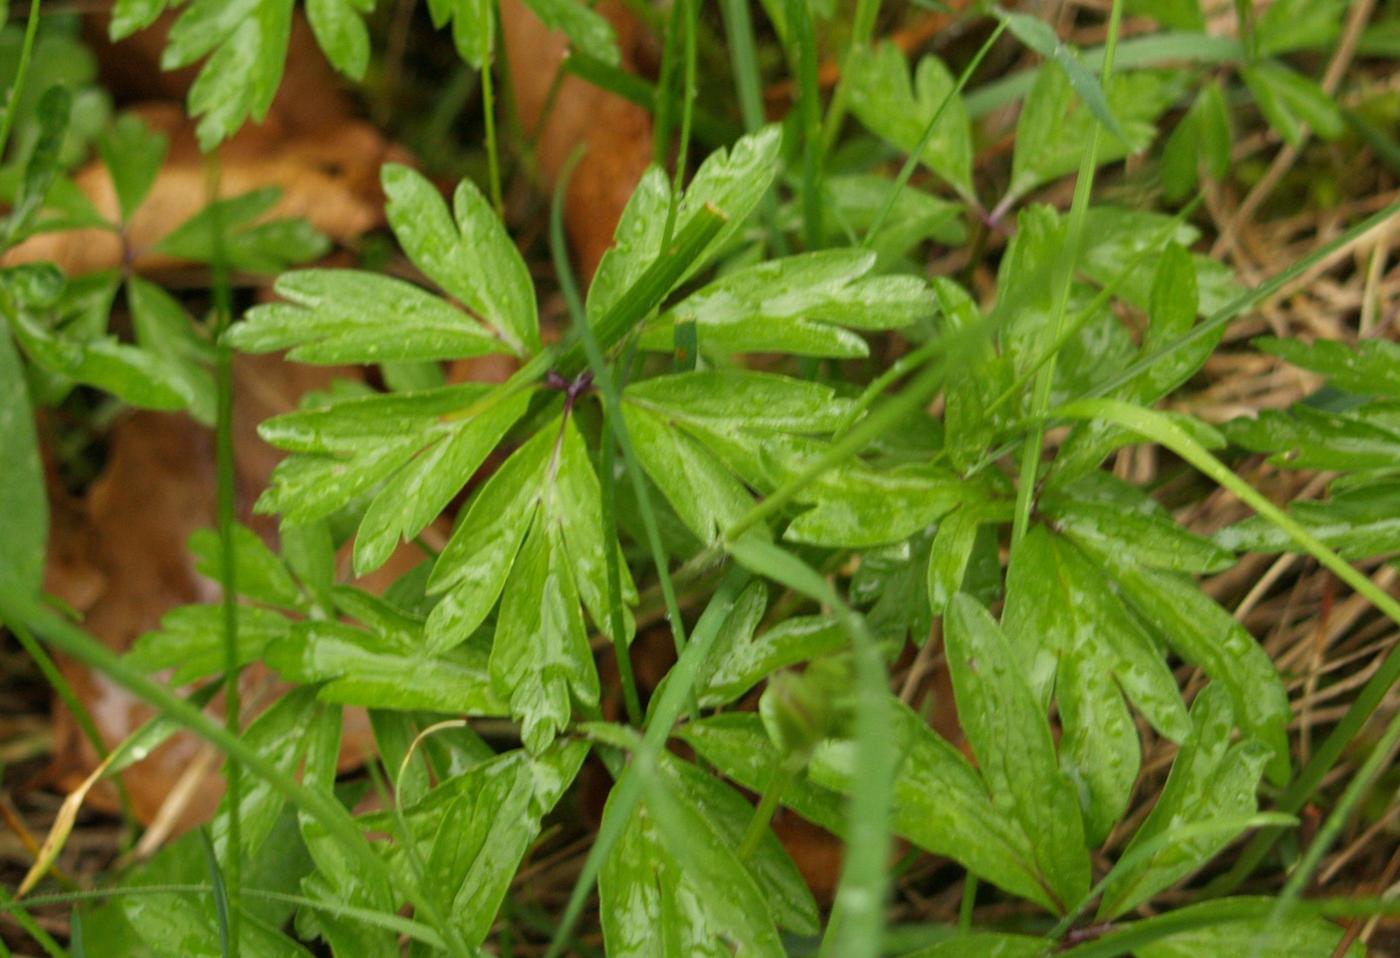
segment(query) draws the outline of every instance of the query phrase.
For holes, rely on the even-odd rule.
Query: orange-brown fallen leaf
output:
[[[379,185],[379,168],[384,161],[404,159],[404,154],[385,140],[370,124],[347,118],[313,131],[305,131],[274,114],[262,125],[247,125],[218,151],[220,196],[229,197],[267,186],[278,186],[283,193],[269,215],[302,217],[339,244],[351,241],[383,223],[383,197]],[[148,197],[132,218],[122,238],[107,230],[88,229],[42,234],[23,243],[0,260],[6,264],[50,260],[71,276],[121,266],[128,251],[132,265],[140,273],[158,273],[179,263],[175,259],[149,251],[155,242],[204,207],[209,200],[207,167],[194,138],[194,126],[176,103],[154,103],[133,108],[149,126],[170,138],[170,151]],[[96,158],[74,174],[75,184],[103,215],[115,220],[118,212],[115,189],[104,165]]]
[[[611,241],[623,208],[651,159],[652,125],[648,111],[571,74],[564,76],[548,114],[544,110],[568,45],[563,35],[544,26],[521,0],[503,0],[500,11],[512,83],[525,131],[538,131],[536,159],[548,185],[552,184],[578,145],[587,149],[570,180],[565,210],[568,235],[584,278],[590,278]],[[617,0],[605,0],[596,7],[615,27],[625,69],[632,69],[643,28]]]

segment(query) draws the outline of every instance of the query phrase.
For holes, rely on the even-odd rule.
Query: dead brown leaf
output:
[[[546,28],[520,0],[502,0],[501,15],[507,55],[521,119],[527,132],[537,131],[537,163],[550,186],[579,144],[587,149],[570,181],[565,207],[567,231],[584,279],[590,278],[611,241],[620,215],[651,159],[652,122],[648,111],[571,74],[564,77],[549,112],[545,112],[549,94],[568,48],[564,35]],[[624,70],[633,68],[643,29],[618,0],[605,0],[595,8],[613,24],[622,52]]]

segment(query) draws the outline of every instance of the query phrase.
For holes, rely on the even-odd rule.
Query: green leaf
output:
[[[1047,23],[1033,16],[1002,11],[994,7],[991,12],[1007,25],[1011,33],[1033,50],[1060,67],[1080,100],[1114,138],[1124,142],[1128,142],[1128,135],[1114,115],[1098,78],[1083,65],[1073,51],[1066,47]]]
[[[422,879],[473,949],[485,942],[522,858],[540,833],[542,820],[574,779],[589,749],[584,741],[562,743],[535,757],[517,749],[488,760],[444,781],[419,801],[401,811],[423,870]],[[378,812],[360,818],[361,827],[396,834],[398,830],[395,812]],[[404,854],[395,863],[408,874],[413,866]]]
[[[118,41],[152,25],[169,4],[169,0],[115,0],[112,11],[109,29],[109,36],[112,41]]]
[[[686,224],[707,204],[719,209],[727,219],[723,227],[688,267],[675,285],[696,274],[735,239],[773,182],[779,168],[780,128],[774,124],[742,138],[728,150],[715,150],[702,163],[677,206],[675,223]],[[617,226],[614,245],[601,259],[588,293],[587,314],[592,323],[607,314],[661,253],[660,246],[671,198],[670,189],[664,170],[650,169],[634,192]]]
[[[1192,917],[1192,912],[1203,910],[1205,906],[1225,906],[1232,902],[1256,906],[1260,916],[1233,920],[1223,920],[1167,935],[1133,949],[1133,954],[1141,958],[1198,958],[1205,955],[1246,955],[1252,958],[1334,958],[1345,933],[1344,929],[1324,919],[1315,917],[1289,916],[1280,920],[1267,913],[1275,905],[1273,899],[1226,899],[1189,906],[1161,915],[1158,920],[1173,919],[1183,925]],[[1366,958],[1366,945],[1360,941],[1354,941],[1343,954],[1348,958]],[[1134,927],[1149,925],[1151,918]]]
[[[395,911],[400,904],[382,876],[368,874],[344,853],[317,822],[303,811],[298,811],[298,823],[302,838],[316,866],[314,871],[302,880],[302,893],[311,899],[341,905],[353,906],[383,913]],[[330,945],[334,953],[362,955],[366,958],[399,958],[397,935],[327,910],[304,908],[298,913],[296,925],[299,934],[306,938],[320,936]],[[302,773],[303,785],[329,795],[334,794],[342,735],[342,709],[334,706],[320,709],[308,734],[307,754]]]
[[[515,422],[526,412],[529,394],[521,393],[469,419],[453,421],[444,434],[386,482],[367,509],[356,536],[354,551],[354,567],[357,575],[365,575],[387,561],[400,540],[409,541],[436,519],[462,489]]]
[[[234,134],[247,118],[260,122],[266,115],[281,79],[289,40],[293,5],[292,0],[193,0],[170,30],[161,63],[163,69],[172,70],[187,66],[212,52],[189,91],[188,108],[191,115],[200,117],[197,133],[201,148],[207,151]]]
[[[1328,502],[1300,500],[1290,504],[1289,515],[1325,544],[1348,560],[1360,560],[1400,552],[1400,519],[1396,510],[1400,494],[1400,488],[1389,481],[1336,492]],[[1232,551],[1272,553],[1301,550],[1291,538],[1262,517],[1255,516],[1216,532],[1214,539],[1217,544]]]
[[[566,429],[559,447],[550,505],[581,601],[597,629],[617,643],[630,643],[636,631],[631,608],[638,601],[637,590],[617,539],[606,537],[603,517],[601,488],[580,435],[571,423]],[[610,548],[616,554],[620,591],[623,635],[613,635],[614,622],[611,614],[607,567],[607,553]]]
[[[542,347],[533,285],[522,257],[489,202],[468,179],[458,183],[451,215],[435,187],[421,174],[403,165],[387,164],[381,172],[381,181],[388,200],[386,215],[395,234],[407,255],[431,280],[488,323],[517,355],[535,354]]]
[[[1081,501],[1067,495],[1047,498],[1042,507],[1054,520],[1056,528],[1080,541],[1091,542],[1101,551],[1118,551],[1128,559],[1145,567],[1181,572],[1206,573],[1220,572],[1234,565],[1234,556],[1227,548],[1183,529],[1168,516],[1160,513],[1127,512],[1110,504]]]
[[[289,634],[267,645],[262,658],[286,680],[300,684],[325,683],[316,692],[322,701],[396,710],[421,710],[491,716],[508,714],[505,704],[493,693],[487,672],[487,651],[472,644],[438,655],[386,637],[335,622],[297,622]]]
[[[1379,401],[1344,412],[1331,413],[1299,403],[1288,411],[1264,410],[1255,418],[1234,420],[1223,425],[1223,430],[1232,443],[1254,452],[1271,453],[1270,464],[1290,469],[1360,470],[1392,468],[1400,455],[1400,403]]]
[[[1250,66],[1242,67],[1241,74],[1267,122],[1288,145],[1301,146],[1305,125],[1323,140],[1336,140],[1346,131],[1346,123],[1336,103],[1313,81],[1275,60],[1265,60]]]
[[[277,465],[270,485],[258,502],[258,511],[277,511],[295,525],[329,516],[384,480],[390,480],[379,494],[380,498],[415,486],[423,477],[423,470],[441,464],[442,473],[433,477],[432,495],[412,503],[389,503],[365,517],[366,526],[376,537],[386,531],[374,525],[386,519],[382,510],[397,506],[417,520],[431,521],[438,514],[430,509],[459,490],[469,474],[452,472],[451,465],[471,466],[470,457],[481,453],[481,446],[498,438],[522,412],[525,399],[518,397],[490,406],[474,417],[467,414],[487,397],[493,387],[481,384],[465,384],[417,393],[351,395],[332,398],[319,408],[308,409],[264,420],[258,432],[270,444],[299,453]],[[375,550],[393,551],[392,532],[365,545],[372,558]]]
[[[154,252],[210,264],[220,261],[230,268],[262,274],[278,273],[291,265],[321,258],[330,249],[330,241],[302,219],[288,218],[259,221],[277,202],[281,191],[275,187],[266,187],[233,197],[218,200],[204,207],[152,246]]]
[[[947,658],[959,715],[996,808],[1019,824],[1032,839],[1033,869],[1061,912],[1077,903],[1089,890],[1090,866],[1075,787],[1059,768],[1048,722],[1028,682],[1021,659],[986,610],[965,594],[954,597],[944,626]]]
[[[719,431],[747,430],[758,433],[830,433],[841,426],[850,410],[851,402],[835,398],[834,391],[828,386],[776,374],[737,369],[697,371],[658,377],[630,385],[624,394],[625,401],[669,418],[672,423],[694,422]]]
[[[1118,584],[1125,600],[1152,630],[1186,661],[1198,667],[1229,692],[1240,727],[1251,737],[1263,743],[1272,753],[1269,768],[1270,779],[1284,781],[1288,772],[1288,747],[1285,729],[1291,715],[1284,688],[1270,658],[1231,615],[1201,591],[1193,580],[1175,573],[1146,569],[1113,550],[1105,551],[1089,540],[1074,540],[1108,570]]]
[[[1126,809],[1140,761],[1137,733],[1123,703],[1124,693],[1162,735],[1179,742],[1190,729],[1173,674],[1149,637],[1105,582],[1103,573],[1071,543],[1037,526],[1014,549],[1007,575],[1007,596],[1003,619],[1005,633],[1040,704],[1048,705],[1052,687],[1056,692],[1063,730],[1060,759],[1064,771],[1078,785],[1089,844],[1101,842]]]
[[[664,755],[660,764],[660,778],[677,798],[701,813],[712,834],[705,837],[707,841],[731,850],[739,847],[755,811],[739,794],[716,778],[671,755]],[[820,928],[816,904],[801,875],[771,829],[765,829],[759,844],[743,866],[759,887],[762,901],[766,902],[774,923],[801,935],[816,935]]]
[[[123,114],[98,141],[98,150],[111,176],[122,220],[127,222],[148,195],[167,153],[169,141],[164,134],[151,130],[140,117],[134,114]]]
[[[873,132],[906,153],[916,149],[943,101],[952,96],[939,119],[934,133],[919,160],[963,197],[973,197],[971,127],[960,96],[954,95],[955,81],[945,65],[935,55],[921,58],[912,86],[905,57],[893,43],[883,43],[876,49],[858,45],[847,67],[851,110]]]
[[[616,67],[620,61],[620,52],[615,34],[609,21],[580,0],[525,0],[526,4],[544,24],[566,34],[572,47],[596,59]]]
[[[330,62],[337,70],[355,80],[363,79],[370,55],[370,37],[362,15],[373,10],[374,0],[306,0],[306,14],[318,44]]]
[[[895,329],[933,316],[935,309],[926,283],[916,277],[869,275],[877,260],[874,253],[847,249],[810,253],[764,262],[730,273],[693,294],[647,325],[639,344],[644,348],[663,351],[672,349],[677,323],[694,323],[703,349],[708,353],[781,352],[796,355],[855,357],[869,355],[866,341],[849,329]]]
[[[1342,18],[1348,6],[1347,0],[1274,0],[1259,16],[1254,26],[1259,55],[1271,56],[1302,49],[1325,50],[1332,48],[1341,32]]]
[[[198,604],[177,607],[163,616],[158,630],[144,634],[137,641],[128,656],[134,665],[147,672],[173,667],[170,684],[179,685],[201,678],[221,673],[225,668],[224,623],[222,605]],[[238,609],[238,626],[235,659],[240,666],[259,660],[270,646],[290,639],[293,624],[282,613],[260,608],[243,606]]]
[[[454,43],[459,54],[469,65],[479,70],[491,56],[496,28],[495,5],[485,0],[429,0],[428,7],[435,28],[442,29],[450,21],[453,27]]]
[[[428,618],[424,640],[430,650],[448,649],[464,641],[485,619],[500,594],[537,509],[547,463],[554,446],[553,437],[546,428],[517,450],[475,495],[435,563],[427,588],[431,594],[446,593]]]
[[[673,776],[664,772],[674,759],[662,761],[639,814],[634,815],[604,864],[598,878],[601,919],[608,954],[614,958],[663,954],[690,955],[720,954],[720,948],[746,955],[781,958],[785,953],[773,921],[768,895],[732,851],[731,837],[716,827],[712,808],[694,805],[687,794],[677,794]]]
[[[973,591],[964,587],[984,524],[1010,522],[1011,508],[1009,502],[961,505],[940,521],[932,540],[926,572],[926,594],[932,615],[938,617],[945,615],[953,596],[961,591]],[[998,583],[1000,579],[999,561],[996,568]]]
[[[891,269],[916,245],[930,240],[946,246],[958,246],[966,242],[968,233],[962,216],[962,203],[936,196],[920,188],[906,185],[899,190],[895,205],[885,218],[878,235],[867,247],[878,253],[877,270]],[[892,184],[889,178],[872,173],[826,175],[822,180],[823,200],[834,225],[844,231],[852,245],[864,239],[883,213]],[[781,210],[779,220],[785,230],[800,230],[801,203],[790,203]]]
[[[55,84],[44,91],[36,108],[38,136],[32,149],[10,211],[0,222],[0,252],[24,239],[39,213],[59,170],[60,152],[72,109],[72,96],[67,87]]]
[[[981,501],[986,493],[950,470],[919,464],[907,464],[880,472],[859,466],[832,471],[816,481],[801,494],[802,501],[813,503],[813,508],[798,515],[784,533],[785,540],[818,545],[860,547],[897,542],[932,524],[962,503]]]
[[[78,339],[50,332],[32,316],[22,313],[14,318],[12,329],[25,352],[36,365],[67,378],[95,386],[134,406],[162,410],[185,409],[188,380],[164,358],[151,352],[120,343],[113,337]]]
[[[945,940],[902,956],[902,958],[1038,958],[1044,951],[1046,944],[1043,938],[994,932],[972,932],[964,934],[958,934]]]
[[[296,771],[307,744],[307,725],[316,707],[316,689],[303,688],[290,691],[275,702],[241,733],[245,743],[289,776]],[[286,796],[263,778],[252,777],[239,799],[240,849],[229,850],[230,808],[227,797],[221,804],[212,826],[212,836],[219,858],[226,862],[231,853],[251,858],[271,832],[286,802]]]
[[[1036,187],[1075,170],[1094,124],[1100,122],[1089,109],[1076,109],[1072,84],[1060,65],[1053,62],[1041,66],[1035,82],[1022,107],[1016,133],[1010,193],[1022,197]],[[1108,86],[1107,102],[1112,115],[1117,117],[1126,136],[1122,138],[1112,135],[1101,138],[1096,161],[1101,165],[1145,149],[1156,135],[1152,121],[1176,102],[1189,77],[1182,71],[1139,70],[1115,75]]]
[[[1219,80],[1212,80],[1203,86],[1192,105],[1165,143],[1162,159],[1162,178],[1165,196],[1172,201],[1182,201],[1193,191],[1199,179],[1199,170],[1203,167],[1214,180],[1224,179],[1229,172],[1232,135],[1229,114]]]
[[[1255,793],[1270,751],[1258,742],[1245,741],[1231,746],[1231,732],[1235,719],[1225,687],[1212,683],[1199,693],[1191,711],[1193,730],[1182,745],[1156,805],[1123,852],[1125,858],[1141,845],[1184,825],[1245,816],[1257,810]],[[1099,920],[1113,920],[1200,868],[1234,839],[1232,834],[1208,834],[1174,841],[1126,870],[1116,870],[1107,878],[1099,910]]]
[[[541,509],[525,539],[504,590],[490,662],[492,685],[510,702],[511,714],[522,722],[522,740],[530,752],[539,753],[569,724],[575,698],[586,708],[597,707],[600,689],[573,575],[553,516]]]
[[[1199,0],[1126,0],[1125,9],[1130,13],[1148,16],[1158,21],[1161,26],[1187,31],[1205,32],[1205,23]]]
[[[752,634],[758,620],[747,622],[747,629],[731,624],[722,636],[709,660],[710,671],[697,693],[698,704],[703,708],[716,707],[734,702],[765,678],[777,671],[846,648],[848,641],[844,628],[829,616],[814,615],[789,618],[756,636]]]
[[[4,532],[0,536],[0,578],[27,593],[37,593],[42,585],[48,526],[48,507],[42,465],[24,371],[7,329],[0,325],[0,460],[6,464],[0,472],[0,515],[4,516]]]
[[[888,712],[897,753],[903,757],[895,782],[892,830],[933,854],[950,857],[1005,890],[1053,909],[1055,904],[1033,868],[1032,842],[1015,821],[992,804],[982,779],[960,752],[933,732],[922,719],[900,703],[891,700]],[[691,723],[678,731],[679,737],[725,774],[753,792],[763,792],[781,760],[756,714],[729,712]],[[799,815],[838,835],[843,835],[848,821],[842,793],[850,792],[856,761],[853,741],[827,741],[815,751],[809,769],[784,789],[782,802]]]
[[[242,524],[235,523],[232,527],[234,551],[235,579],[239,594],[275,607],[303,611],[308,609],[306,598],[282,560],[270,550],[258,535]],[[218,533],[210,529],[201,529],[191,534],[188,547],[197,560],[196,571],[213,581],[225,581],[221,543]]]
[[[216,417],[217,397],[211,367],[215,352],[208,342],[196,333],[193,319],[169,293],[152,283],[134,275],[127,278],[127,300],[138,345],[144,350],[161,358],[172,385],[181,395],[184,405],[198,421],[212,426]]]
[[[466,313],[422,289],[404,281],[357,270],[310,269],[283,275],[276,283],[276,292],[291,303],[254,306],[227,334],[227,342],[246,352],[261,353],[289,349],[288,358],[299,362],[328,364],[455,359],[507,352],[508,346]]]
[[[1383,339],[1364,339],[1352,345],[1334,340],[1320,339],[1308,344],[1292,338],[1257,337],[1249,344],[1264,353],[1276,356],[1292,364],[1322,375],[1336,388],[1358,395],[1400,400],[1400,345]]]
[[[722,531],[743,517],[753,507],[753,499],[748,491],[709,450],[689,435],[676,428],[662,416],[628,402],[622,406],[625,422],[641,465],[689,530],[703,543],[715,542]]]

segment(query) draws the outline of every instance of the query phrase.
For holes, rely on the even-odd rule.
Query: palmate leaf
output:
[[[1231,730],[1235,720],[1227,691],[1214,683],[1200,692],[1191,710],[1192,732],[1184,741],[1157,803],[1122,854],[1127,857],[1138,847],[1181,826],[1247,816],[1257,808],[1255,793],[1264,767],[1270,758],[1268,749],[1254,740],[1231,744]],[[1106,882],[1099,909],[1100,921],[1116,918],[1198,869],[1236,837],[1228,832],[1176,840],[1124,871],[1116,871]]]
[[[250,309],[244,322],[230,330],[228,341],[237,348],[258,352],[292,348],[291,359],[324,363],[451,359],[503,352],[530,355],[541,348],[533,288],[525,264],[490,205],[470,181],[462,180],[454,197],[455,218],[435,188],[422,175],[406,167],[388,163],[380,176],[388,201],[385,212],[404,252],[425,275],[472,311],[474,316],[423,290],[400,280],[352,270],[312,270],[285,275],[278,282],[277,291],[296,305],[272,304]]]
[[[1232,616],[1198,588],[1195,582],[1184,575],[1139,564],[1125,550],[1068,533],[1069,537],[1111,575],[1125,601],[1144,624],[1184,660],[1198,667],[1229,693],[1238,723],[1247,736],[1263,744],[1269,751],[1268,777],[1277,782],[1285,781],[1289,770],[1289,754],[1285,729],[1290,716],[1286,692],[1269,656]]]
[[[1400,552],[1400,485],[1391,480],[1382,479],[1338,490],[1325,502],[1299,500],[1289,505],[1288,514],[1326,545],[1348,560],[1359,560]],[[1213,538],[1218,545],[1231,551],[1272,553],[1299,550],[1297,544],[1268,521],[1256,516],[1218,531]]]
[[[679,283],[701,271],[737,237],[771,185],[779,168],[780,128],[773,124],[741,139],[728,150],[720,149],[710,154],[700,166],[677,205],[675,224],[687,223],[707,204],[722,210],[728,221],[682,274]],[[616,227],[614,245],[603,255],[588,292],[586,307],[589,320],[595,324],[608,313],[662,253],[661,244],[672,198],[668,174],[659,167],[650,167],[633,193]]]
[[[268,419],[259,428],[260,435],[272,445],[297,453],[279,465],[257,506],[260,511],[276,511],[293,524],[328,516],[377,487],[362,521],[354,552],[355,570],[363,575],[386,561],[401,537],[408,540],[419,533],[446,507],[526,408],[530,394],[524,392],[490,404],[491,387],[474,383],[420,392],[346,397],[327,401],[323,406]]]
[[[414,876],[416,867],[424,869],[419,878],[471,947],[478,947],[486,938],[523,857],[540,832],[542,819],[571,785],[588,752],[588,744],[577,740],[558,743],[536,754],[517,749],[484,761],[440,783],[421,799],[398,812],[375,812],[358,819],[364,829],[399,836],[399,814],[416,848],[412,851],[396,843],[390,862],[406,876]]]
[[[1076,787],[1059,766],[1046,715],[1028,680],[1022,658],[984,608],[968,595],[960,594],[954,597],[944,624],[947,657],[961,724],[966,732],[995,807],[1018,824],[1032,840],[1032,867],[1061,912],[1076,904],[1089,889],[1090,868]]]
[[[709,543],[753,506],[753,498],[745,483],[762,489],[773,484],[774,474],[782,472],[782,449],[802,449],[805,438],[837,429],[850,408],[848,403],[837,399],[829,387],[774,374],[735,370],[709,370],[661,377],[629,386],[623,395],[623,414],[643,467],[687,527],[702,543]]]
[[[307,898],[387,913],[394,911],[401,904],[382,875],[368,874],[361,864],[347,856],[342,845],[335,841],[315,819],[303,811],[298,811],[297,820],[303,842],[316,868],[301,880],[301,891]],[[296,929],[304,939],[320,937],[330,944],[334,954],[352,954],[372,958],[399,958],[398,938],[392,932],[347,919],[330,911],[305,907],[297,913]],[[307,732],[306,756],[302,771],[302,785],[329,794],[334,794],[342,735],[342,710],[337,707],[322,708]]]
[[[1163,736],[1179,742],[1190,728],[1174,677],[1153,642],[1105,582],[1102,572],[1072,543],[1037,526],[1014,549],[1007,576],[1007,599],[1002,621],[1006,634],[1043,709],[1049,703],[1052,687],[1058,702],[1063,733],[1060,743],[1060,765],[1077,785],[1089,844],[1100,843],[1125,810],[1139,769],[1140,751],[1137,732],[1124,702],[1125,694]]]
[[[848,66],[852,110],[865,126],[899,149],[909,153],[919,145],[928,126],[947,97],[953,95],[940,116],[932,138],[918,159],[966,199],[976,197],[972,182],[972,132],[962,97],[952,94],[956,83],[945,65],[935,56],[925,56],[918,64],[912,86],[904,54],[890,42],[876,48],[858,47]]]
[[[196,131],[202,148],[208,150],[234,134],[248,118],[262,122],[281,81],[291,29],[294,0],[192,0],[171,28],[161,64],[165,70],[186,67],[208,56],[188,94],[189,113],[202,118]],[[362,16],[373,9],[373,0],[308,0],[307,13],[316,39],[332,65],[355,80],[361,78],[368,63],[369,37]],[[170,4],[169,0],[116,0],[109,33],[115,41],[151,25]]]
[[[643,805],[614,847],[599,876],[601,916],[608,954],[615,957],[659,954],[775,956],[785,955],[776,930],[779,925],[805,935],[818,931],[816,906],[799,874],[772,833],[766,830],[751,860],[741,864],[735,853],[753,812],[751,806],[727,786],[676,757],[664,754]]]
[[[1033,842],[1017,821],[994,805],[984,782],[963,754],[931,730],[923,720],[899,702],[889,702],[890,731],[902,760],[894,783],[892,831],[933,854],[948,856],[1008,892],[1056,910],[1055,899],[1034,864]],[[708,717],[680,728],[677,735],[728,777],[754,792],[763,792],[782,760],[756,714],[735,712]],[[844,796],[851,790],[856,760],[853,741],[835,739],[818,746],[806,771],[784,790],[782,803],[805,818],[840,836],[849,824]]]
[[[1017,128],[1009,193],[1020,197],[1040,185],[1074,170],[1094,125],[1100,122],[1093,112],[1076,103],[1072,83],[1059,63],[1049,62],[1039,69],[1036,82],[1023,105]],[[1096,161],[1103,164],[1144,149],[1157,134],[1152,121],[1176,102],[1191,79],[1181,71],[1138,70],[1114,75],[1106,92],[1109,111],[1116,117],[1126,135],[1122,139],[1110,133],[1101,137]]]
[[[501,467],[474,497],[432,570],[428,591],[443,596],[427,619],[424,637],[428,650],[441,651],[461,644],[478,628],[501,596],[502,606],[489,663],[492,685],[524,724],[523,739],[532,751],[540,751],[569,721],[574,700],[591,707],[598,703],[599,686],[580,606],[587,609],[596,626],[610,634],[612,626],[607,603],[606,550],[620,548],[603,536],[600,487],[572,417],[566,417],[542,428]],[[637,599],[626,565],[621,563],[624,635],[615,639],[629,642],[634,628],[627,606]]]
[[[731,273],[695,292],[646,326],[639,344],[644,348],[667,351],[673,347],[676,324],[694,323],[702,350],[719,354],[750,352],[780,352],[795,355],[858,357],[869,355],[866,340],[850,330],[877,330],[903,327],[934,315],[935,305],[922,278],[871,275],[877,255],[859,250],[831,250],[774,260]]]

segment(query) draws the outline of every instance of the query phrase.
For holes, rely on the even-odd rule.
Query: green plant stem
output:
[[[740,862],[747,862],[757,849],[775,813],[783,795],[799,769],[794,764],[784,761],[770,777],[750,820],[736,853]]]
[[[1008,387],[987,406],[983,415],[989,416],[1015,397],[1063,347],[1073,340],[1080,330],[1106,307],[1127,279],[1152,256],[1159,255],[1159,247],[1169,241],[1179,227],[1203,200],[1203,194],[1198,192],[1152,240],[1135,253],[1123,269],[1101,288],[1094,298],[1075,315],[1052,343],[1027,366]]]
[[[36,664],[44,678],[59,696],[73,716],[84,736],[92,746],[99,760],[105,760],[110,752],[91,715],[51,658],[23,623],[14,623],[11,631],[24,650]],[[124,819],[133,825],[136,821],[129,794],[123,780],[118,775],[114,780]]]
[[[676,0],[667,41],[667,54],[674,53],[678,30],[681,44],[682,75],[681,126],[676,155],[671,194],[662,236],[662,248],[671,242],[684,187],[696,95],[696,58],[697,0]],[[667,105],[666,117],[668,122],[667,134],[664,139],[661,132],[661,112],[658,111],[656,147],[660,155],[655,162],[664,166],[669,138],[670,105],[672,101],[669,94],[673,80],[665,80],[658,88],[665,96],[663,103]],[[663,63],[663,80],[666,75]]]
[[[484,135],[487,156],[488,174],[488,187],[493,207],[498,215],[503,218],[504,208],[501,179],[499,154],[496,130],[493,79],[494,56],[488,54],[480,73],[483,108]]]
[[[746,131],[753,134],[765,124],[761,88],[761,79],[749,4],[744,0],[720,0],[720,8],[727,36],[737,98]]]
[[[899,196],[911,178],[925,150],[935,135],[938,123],[949,104],[960,95],[967,83],[1007,26],[1007,21],[1002,20],[960,74],[953,89],[942,100],[926,126],[916,147],[908,156],[887,192],[886,198],[874,222],[867,231],[861,244],[862,248],[872,248],[876,239],[897,202]],[[971,203],[975,197],[963,197]]]
[[[563,69],[652,113],[655,109],[658,95],[656,87],[642,78],[575,50],[564,60]],[[740,128],[697,105],[694,110],[695,137],[700,141],[713,146],[725,145],[738,138],[743,132]]]
[[[241,729],[240,670],[237,644],[238,622],[235,535],[235,471],[233,441],[233,389],[232,348],[222,339],[232,320],[232,300],[219,195],[219,168],[216,154],[206,154],[207,191],[209,195],[214,315],[216,406],[216,468],[217,482],[216,523],[220,541],[224,669],[225,675],[225,726],[230,735],[237,737]],[[230,907],[227,914],[229,954],[234,958],[240,954],[241,826],[242,770],[237,760],[230,754],[225,769],[228,808],[227,861],[223,865]]]
[[[1052,315],[1043,335],[1045,363],[1037,375],[1031,406],[1032,425],[1030,435],[1022,450],[1011,540],[1013,549],[1025,535],[1028,529],[1041,458],[1044,435],[1043,415],[1048,407],[1055,375],[1057,354],[1053,348],[1060,339],[1076,264],[1078,258],[1095,175],[1102,125],[1095,122],[1081,158],[1064,238],[1057,264]],[[1105,88],[1109,86],[1122,10],[1122,0],[1114,0],[1111,10],[1101,82]]]
[[[674,125],[675,102],[673,92],[677,70],[678,48],[685,18],[685,0],[677,0],[671,7],[671,13],[663,36],[662,60],[654,93],[653,114],[652,163],[664,168],[669,158],[671,132]]]
[[[721,0],[720,8],[731,52],[730,61],[745,131],[751,133],[758,131],[766,121],[761,90],[761,78],[749,4],[742,0]],[[778,202],[771,189],[764,197],[760,205],[760,210],[774,254],[785,257],[790,252],[786,238],[777,224]],[[705,116],[697,110],[697,124]]]
[[[397,933],[435,948],[445,948],[443,940],[432,928],[417,921],[391,913],[380,912],[321,899],[255,888],[245,888],[245,898],[265,900],[343,917]],[[109,900],[115,898],[140,897],[170,894],[212,896],[215,890],[209,884],[161,884],[156,885],[122,886],[58,894],[29,896],[25,901],[37,907]],[[0,913],[14,911],[19,903],[5,900],[0,889]]]
[[[966,874],[959,912],[958,929],[961,934],[968,934],[972,930],[979,880],[975,873],[968,871]]]
[[[33,938],[50,958],[68,958],[67,952],[58,943],[29,913],[24,904],[12,897],[6,888],[0,885],[0,912],[8,912],[22,929]]]
[[[880,7],[880,0],[857,0],[852,23],[851,39],[842,63],[842,67],[823,122],[821,140],[821,152],[823,156],[830,152],[841,130],[847,112],[850,93],[847,80],[854,57],[870,47]]]
[[[803,142],[802,191],[804,242],[808,250],[821,249],[823,235],[821,185],[822,150],[821,112],[816,44],[807,0],[785,0],[791,52],[798,81],[798,109]]]
[[[1208,35],[1191,31],[1170,31],[1125,39],[1118,46],[1116,61],[1118,68],[1127,69],[1187,63],[1213,65],[1239,61],[1245,55],[1240,42],[1234,38]],[[970,118],[975,120],[1014,103],[1026,95],[1033,86],[1040,68],[1036,66],[988,83],[970,92],[964,101]],[[1080,51],[1080,61],[1090,70],[1101,67],[1105,53],[1104,47],[1094,47]]]
[[[9,92],[3,115],[0,119],[0,162],[3,162],[19,101],[23,93],[33,49],[36,40],[40,6],[40,0],[31,0],[27,21],[14,81]]]

